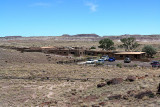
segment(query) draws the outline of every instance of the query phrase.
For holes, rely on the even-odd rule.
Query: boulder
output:
[[[159,85],[157,88],[158,89],[156,94],[159,94],[160,96],[160,82]]]
[[[109,96],[108,98],[109,100],[120,99],[122,98],[122,95],[112,95],[114,96]]]
[[[145,77],[148,77],[150,75],[146,74]]]
[[[122,97],[124,100],[128,100],[129,98],[129,96],[125,95]]]
[[[49,77],[46,77],[47,80],[49,80]]]
[[[101,107],[98,105],[92,105],[92,107]]]
[[[135,90],[129,90],[131,91],[127,91],[127,94],[132,97],[133,96],[137,93],[136,92]]]
[[[100,102],[99,105],[104,106],[105,106],[105,102]]]
[[[137,76],[138,79],[145,79],[147,77],[145,76]]]
[[[97,88],[100,88],[105,86],[107,84],[105,83],[99,83],[101,84],[97,84]]]
[[[123,79],[121,78],[114,78],[112,79],[108,81],[107,80],[107,85],[112,85],[119,84],[123,82]]]
[[[134,98],[141,99],[144,97],[146,97],[153,98],[155,96],[153,92],[151,91],[144,91],[146,92],[141,92],[134,96],[136,97]]]
[[[126,81],[128,81],[132,82],[136,80],[136,76],[131,76],[131,75],[127,77]]]

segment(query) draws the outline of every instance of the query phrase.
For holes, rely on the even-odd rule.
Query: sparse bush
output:
[[[153,57],[153,55],[157,53],[156,49],[152,46],[151,45],[147,45],[143,47],[142,51],[145,52],[146,52],[147,56],[151,58]]]
[[[97,49],[95,48],[97,47],[93,46],[89,49]]]
[[[139,65],[135,64],[134,63],[133,67],[137,67]]]
[[[122,64],[120,63],[116,65],[117,67],[122,68]]]
[[[98,54],[98,58],[99,56],[101,59],[102,55],[103,54]]]
[[[97,66],[104,65],[104,63],[96,63],[95,65]]]
[[[85,77],[86,75],[87,74],[82,74],[82,77]]]

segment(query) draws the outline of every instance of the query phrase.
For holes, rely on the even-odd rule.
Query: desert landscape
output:
[[[160,0],[0,0],[0,76],[0,107],[160,107],[160,24]]]
[[[70,47],[74,46],[79,47],[84,47],[89,48],[93,46],[100,50],[98,47],[100,42],[98,41],[106,37],[101,37],[94,35],[79,35],[75,36],[64,35],[57,37],[53,36],[47,37],[6,37],[0,38],[0,93],[0,107],[13,107],[17,106],[21,107],[26,106],[33,107],[37,106],[38,107],[129,107],[133,107],[137,106],[144,107],[160,107],[160,85],[159,87],[160,79],[160,69],[154,68],[147,62],[149,66],[124,66],[118,63],[111,65],[107,64],[103,65],[81,64],[74,62],[65,64],[57,63],[59,61],[67,61],[86,58],[90,56],[82,56],[78,57],[72,56],[64,56],[58,55],[39,52],[22,52],[12,49],[8,48],[4,48],[4,46],[25,47],[55,47],[53,46],[63,47],[67,46]],[[144,45],[149,44],[157,48],[157,51],[160,51],[159,36],[143,36],[141,37],[132,35],[134,38],[138,37],[137,40],[140,45],[137,49],[137,51],[140,51]],[[115,42],[116,48],[120,44],[119,39],[122,37],[108,37]],[[159,52],[149,61],[155,60],[159,60]],[[118,51],[123,50],[118,48],[117,48]],[[131,37],[126,35],[125,35],[125,37]]]

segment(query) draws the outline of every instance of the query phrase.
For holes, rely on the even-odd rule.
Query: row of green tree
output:
[[[136,48],[140,46],[140,43],[139,45],[137,41],[136,43],[136,39],[132,37],[128,37],[130,38],[123,38],[119,40],[123,43],[117,47],[122,48],[124,48],[126,52],[127,50],[128,52],[131,51],[135,50]],[[100,44],[99,48],[103,48],[102,49],[107,51],[111,50],[115,50],[116,49],[114,45],[114,42],[110,39],[106,38],[99,41],[99,43]],[[152,46],[151,45],[147,45],[142,48],[142,52],[146,52],[147,56],[149,57],[153,57],[153,55],[157,53],[156,49]]]

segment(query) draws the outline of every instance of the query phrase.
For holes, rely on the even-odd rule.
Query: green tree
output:
[[[89,49],[97,49],[95,48],[97,47],[93,46]]]
[[[102,48],[104,50],[114,50],[115,49],[114,44],[115,43],[111,40],[107,38],[100,40],[99,43],[100,44],[99,48]]]
[[[152,46],[151,45],[147,45],[143,47],[142,51],[145,52],[146,52],[147,56],[149,57],[153,57],[153,55],[157,53],[156,49]]]
[[[135,38],[131,37],[127,38],[123,38],[119,40],[123,43],[123,44],[118,47],[123,48],[124,48],[126,52],[127,51],[131,51],[137,48],[140,44],[137,43]]]

